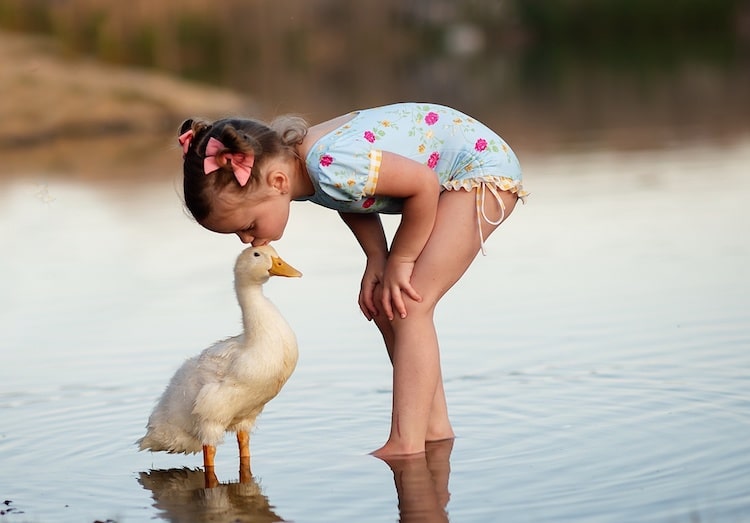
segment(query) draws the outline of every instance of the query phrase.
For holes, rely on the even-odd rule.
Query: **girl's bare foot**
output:
[[[380,448],[370,453],[372,455],[381,459],[391,457],[415,455],[425,452],[425,447],[417,448],[411,448],[390,443],[387,443]]]

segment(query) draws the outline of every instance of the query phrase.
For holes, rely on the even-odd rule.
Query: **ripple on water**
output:
[[[616,166],[585,158],[548,158],[531,170],[536,198],[493,245],[494,255],[481,258],[441,306],[439,322],[449,408],[458,437],[451,456],[449,515],[453,521],[660,522],[750,520],[750,402],[748,309],[747,244],[745,237],[748,150],[746,146],[705,151],[708,172],[697,172],[687,157],[690,147],[668,153],[675,174],[655,174],[658,187],[637,188],[632,173],[653,173],[653,155],[628,155]],[[166,219],[163,199],[153,197],[153,188],[131,183],[119,202],[76,184],[56,188],[57,203],[39,213],[20,194],[3,207],[11,222],[29,225],[12,230],[20,257],[1,257],[14,281],[3,282],[20,301],[2,316],[6,372],[0,400],[0,489],[25,516],[3,516],[9,521],[139,521],[168,516],[153,506],[155,490],[143,490],[141,473],[200,466],[200,457],[140,453],[134,448],[156,399],[180,363],[219,337],[237,332],[237,311],[226,266],[237,251],[237,244],[206,236],[178,212]],[[273,511],[297,521],[395,521],[399,501],[392,470],[365,454],[384,442],[390,419],[390,372],[376,332],[357,314],[355,295],[332,293],[346,278],[356,290],[362,262],[356,241],[336,236],[352,249],[336,262],[320,257],[320,221],[297,220],[299,264],[307,276],[290,290],[281,285],[272,295],[300,334],[301,360],[290,382],[264,413],[253,437],[253,458]],[[223,482],[236,479],[236,450],[229,439],[216,458]],[[466,314],[480,296],[487,297],[479,314]],[[58,247],[54,267],[47,262],[50,245]],[[112,333],[120,334],[102,351],[101,341]]]
[[[494,481],[492,490],[505,493],[497,502],[497,513],[512,513],[517,509],[529,510],[530,520],[621,520],[625,513],[640,521],[664,521],[668,518],[685,519],[686,510],[699,510],[715,505],[718,491],[726,501],[725,510],[737,509],[747,502],[750,468],[745,456],[750,455],[750,440],[742,435],[750,433],[747,395],[726,381],[725,373],[715,375],[696,369],[644,364],[625,364],[603,369],[567,367],[534,368],[495,375],[487,374],[460,378],[446,383],[450,399],[465,406],[453,416],[459,437],[454,462],[454,478],[466,474],[499,478],[500,486]],[[515,500],[533,500],[533,506],[518,507]]]

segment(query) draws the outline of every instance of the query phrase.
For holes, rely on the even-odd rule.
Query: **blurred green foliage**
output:
[[[740,0],[673,0],[667,1],[637,0],[516,0],[515,5],[523,25],[528,27],[541,41],[574,44],[574,45],[610,42],[637,42],[645,40],[658,44],[665,39],[694,39],[717,38],[724,39],[732,36],[732,24],[740,6]]]
[[[585,134],[584,140],[600,140],[600,129],[619,128],[614,139],[622,142],[670,140],[676,133],[697,129],[714,137],[747,128],[750,44],[750,0],[381,0],[377,2],[330,0],[83,0],[0,0],[0,29],[49,35],[70,56],[88,55],[110,63],[152,68],[185,78],[228,88],[263,106],[262,118],[293,111],[315,121],[339,114],[343,108],[372,106],[397,100],[428,100],[448,104],[472,114],[481,114],[487,123],[541,143],[565,129],[565,135]]]
[[[742,40],[738,19],[747,15],[747,3],[740,0],[437,0],[423,1],[381,0],[375,7],[369,2],[341,2],[333,0],[227,0],[212,2],[201,0],[133,0],[126,2],[95,0],[0,0],[0,27],[11,30],[44,33],[54,36],[69,53],[92,55],[109,62],[159,68],[186,77],[234,87],[241,86],[247,74],[242,71],[254,65],[333,71],[345,69],[369,53],[395,64],[451,52],[446,47],[446,34],[458,27],[469,26],[481,32],[484,54],[511,57],[532,69],[545,68],[552,70],[561,63],[580,60],[616,67],[662,67],[685,57],[727,62],[734,59]]]
[[[550,56],[564,59],[572,57],[622,67],[653,64],[663,66],[684,58],[726,62],[735,58],[740,38],[737,19],[741,14],[742,1],[738,0],[674,0],[670,1],[638,0],[517,0],[515,4],[521,25],[529,29],[535,40],[532,52],[537,55],[542,51]]]

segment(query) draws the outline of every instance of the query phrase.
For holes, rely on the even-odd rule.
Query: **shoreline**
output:
[[[59,46],[47,37],[0,32],[0,60],[3,64],[3,74],[0,80],[0,112],[2,119],[0,126],[0,150],[4,160],[0,176],[19,175],[29,170],[74,173],[79,176],[105,176],[124,162],[131,171],[134,162],[121,161],[134,154],[147,164],[163,162],[165,147],[170,148],[178,126],[186,118],[193,116],[215,118],[231,114],[246,114],[258,110],[258,104],[235,92],[184,81],[156,71],[113,66],[85,58],[64,56]],[[170,153],[166,160],[174,166]]]

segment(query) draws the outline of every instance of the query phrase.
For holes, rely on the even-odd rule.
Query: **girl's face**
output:
[[[220,192],[215,199],[211,214],[200,224],[206,228],[217,233],[236,234],[243,243],[259,246],[265,245],[272,241],[280,239],[285,229],[289,215],[290,199],[288,195],[271,186],[262,186],[243,193],[238,193],[226,190]]]

